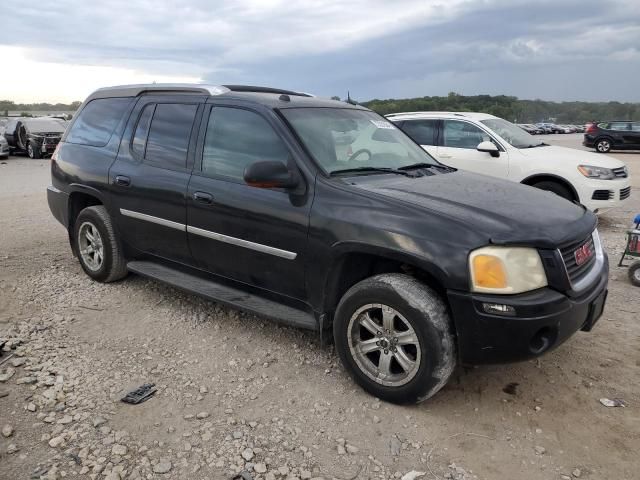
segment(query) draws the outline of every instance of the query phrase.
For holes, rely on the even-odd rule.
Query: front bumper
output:
[[[597,213],[601,213],[605,211],[619,206],[629,198],[631,191],[629,177],[625,178],[620,178],[612,180],[586,179],[581,184],[576,187],[581,203],[589,210]]]
[[[600,274],[593,284],[577,297],[569,297],[549,287],[518,295],[486,295],[455,291],[448,291],[448,298],[457,332],[460,363],[469,364],[501,363],[527,360],[541,355],[558,346],[579,330],[589,331],[598,319],[606,301],[608,278],[608,260],[606,260]],[[484,303],[507,305],[515,309],[515,316],[506,316],[486,313],[483,307]]]

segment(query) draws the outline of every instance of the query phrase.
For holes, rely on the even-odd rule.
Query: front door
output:
[[[444,164],[461,169],[506,179],[509,174],[509,162],[508,153],[498,145],[500,152],[500,157],[493,157],[490,153],[477,151],[477,146],[484,141],[494,141],[489,134],[477,126],[470,122],[459,120],[443,120],[439,144],[437,151],[436,158]]]
[[[437,136],[439,119],[418,119],[416,120],[407,120],[400,123],[399,125],[404,132],[417,143],[433,157],[437,159]]]
[[[203,107],[204,98],[188,97],[149,96],[142,98],[134,108],[122,141],[117,159],[110,169],[109,178],[112,190],[113,208],[119,231],[125,243],[139,251],[183,263],[192,263],[187,241],[186,228],[186,193],[192,167],[192,160],[196,134],[192,134],[198,109]]]
[[[244,182],[243,173],[246,166],[258,161],[280,161],[292,168],[296,167],[290,143],[277,131],[284,127],[272,113],[225,106],[212,106],[203,118],[196,165],[188,187],[187,216],[189,245],[198,266],[215,274],[280,294],[299,299],[305,298],[305,283],[304,272],[312,183],[307,181],[294,191],[251,187]]]

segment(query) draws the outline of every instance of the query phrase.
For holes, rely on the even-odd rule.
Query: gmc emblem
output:
[[[589,244],[587,243],[577,249],[574,253],[574,257],[577,265],[579,266],[583,264],[589,260],[593,256],[593,252]]]

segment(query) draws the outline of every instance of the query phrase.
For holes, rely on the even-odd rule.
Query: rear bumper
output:
[[[459,355],[462,364],[499,363],[521,361],[537,357],[558,346],[579,330],[589,331],[597,320],[606,300],[608,277],[608,261],[606,261],[598,278],[580,297],[572,298],[549,288],[545,288],[532,292],[510,296],[473,294],[455,291],[448,291],[448,297],[457,331]],[[515,316],[505,316],[486,313],[483,307],[484,303],[507,305],[515,309]]]
[[[68,227],[68,208],[69,196],[64,192],[52,186],[47,186],[47,199],[50,210],[55,218],[66,228]]]

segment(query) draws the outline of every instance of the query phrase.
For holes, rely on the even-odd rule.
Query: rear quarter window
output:
[[[116,127],[121,120],[132,99],[119,97],[115,98],[95,99],[88,103],[82,110],[73,124],[66,138],[66,142],[77,144],[101,147],[108,143]]]

